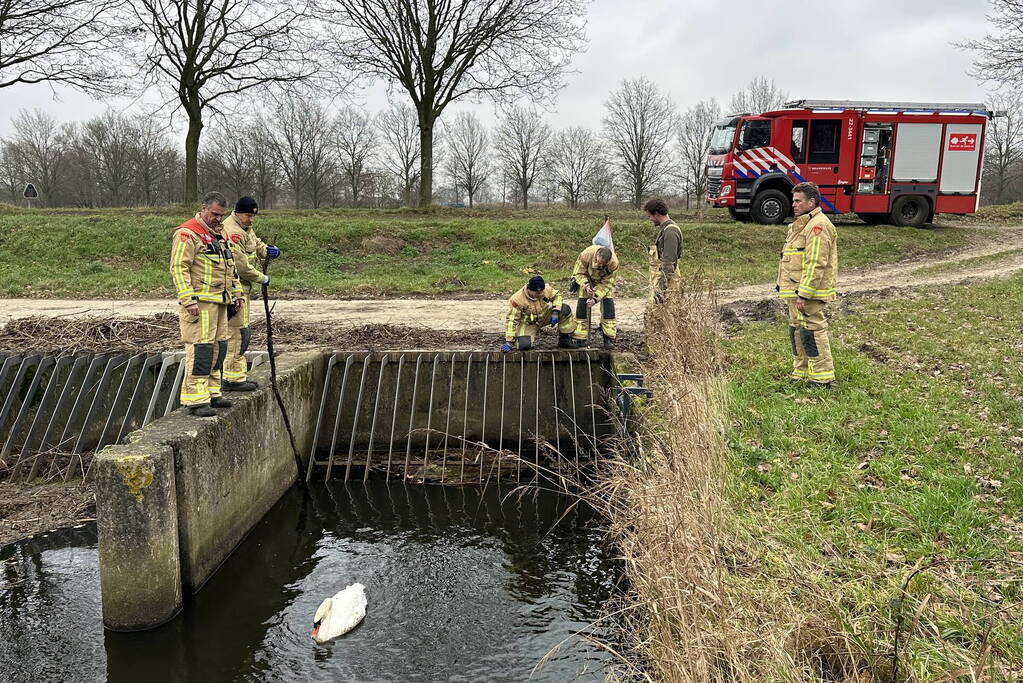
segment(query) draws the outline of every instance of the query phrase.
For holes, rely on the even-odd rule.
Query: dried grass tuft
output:
[[[746,540],[725,495],[726,459],[722,420],[723,387],[714,298],[709,287],[695,279],[666,304],[648,312],[646,333],[652,356],[643,371],[656,398],[641,414],[638,438],[621,440],[616,458],[604,464],[598,485],[587,497],[611,522],[610,536],[620,550],[629,587],[624,621],[630,640],[627,652],[621,653],[632,669],[627,676],[682,682],[804,680],[856,681],[861,667],[842,631],[834,627],[826,604],[812,599],[813,592],[799,589],[799,570]]]

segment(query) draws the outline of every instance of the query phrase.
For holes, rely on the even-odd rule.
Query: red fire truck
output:
[[[865,222],[918,226],[931,221],[935,213],[967,214],[977,210],[986,124],[997,113],[986,110],[984,104],[884,102],[836,100],[799,100],[785,103],[786,108],[757,115],[736,115],[716,123],[712,131],[706,166],[708,203],[727,208],[735,220],[778,225],[791,214],[791,189],[797,182],[812,181],[820,187],[822,208],[829,213],[856,212]]]

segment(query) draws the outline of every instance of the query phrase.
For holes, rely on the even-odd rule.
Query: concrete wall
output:
[[[130,435],[128,444],[104,449],[95,462],[101,577],[105,625],[118,631],[152,627],[170,618],[181,605],[180,591],[197,592],[265,513],[296,480],[297,466],[282,418],[269,387],[269,366],[262,366],[250,375],[261,384],[258,392],[227,394],[236,405],[212,419],[195,418],[182,409]],[[278,381],[301,454],[307,454],[311,445],[323,379],[324,357],[318,352],[281,355],[278,359]],[[150,624],[132,601],[141,594],[139,580],[157,585],[161,598],[147,597]],[[176,606],[173,585],[176,572],[180,587]],[[177,562],[169,548],[177,544]]]

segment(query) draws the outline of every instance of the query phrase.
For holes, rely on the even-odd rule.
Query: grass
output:
[[[1023,312],[1008,303],[1023,297],[1023,276],[1008,281],[946,288],[915,297],[872,302],[831,322],[839,383],[831,394],[815,393],[788,381],[788,340],[783,321],[748,325],[723,344],[729,357],[727,421],[729,499],[737,512],[737,521],[765,558],[776,557],[775,566],[795,567],[788,581],[827,605],[833,614],[832,627],[858,654],[857,667],[887,681],[900,618],[902,639],[898,658],[902,680],[1003,680],[1023,675],[1023,625],[1017,617],[1023,597],[1023,486],[1018,475],[1023,446],[1023,379],[1018,368],[1021,345],[1015,332],[1023,325]],[[777,572],[767,583],[785,580],[785,572]]]
[[[508,295],[534,273],[565,283],[578,252],[588,244],[603,220],[603,210],[539,209],[526,212],[496,209],[466,210],[267,210],[257,220],[256,229],[263,238],[276,241],[285,255],[272,265],[273,288],[286,296],[345,297],[412,295]],[[170,235],[192,210],[185,207],[116,210],[22,209],[0,206],[0,297],[170,297],[168,266]],[[700,216],[677,213],[687,243],[682,272],[699,271],[723,288],[772,281],[786,226],[762,226],[730,222],[722,212],[708,211]],[[946,227],[924,230],[839,223],[843,267],[882,263],[968,244],[973,239],[969,228]],[[641,296],[647,288],[646,251],[654,228],[635,211],[612,212],[616,245],[623,264],[618,296]]]

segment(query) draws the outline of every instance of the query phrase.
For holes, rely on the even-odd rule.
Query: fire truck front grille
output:
[[[708,196],[712,198],[716,198],[719,193],[721,182],[721,177],[715,178],[708,178]]]

